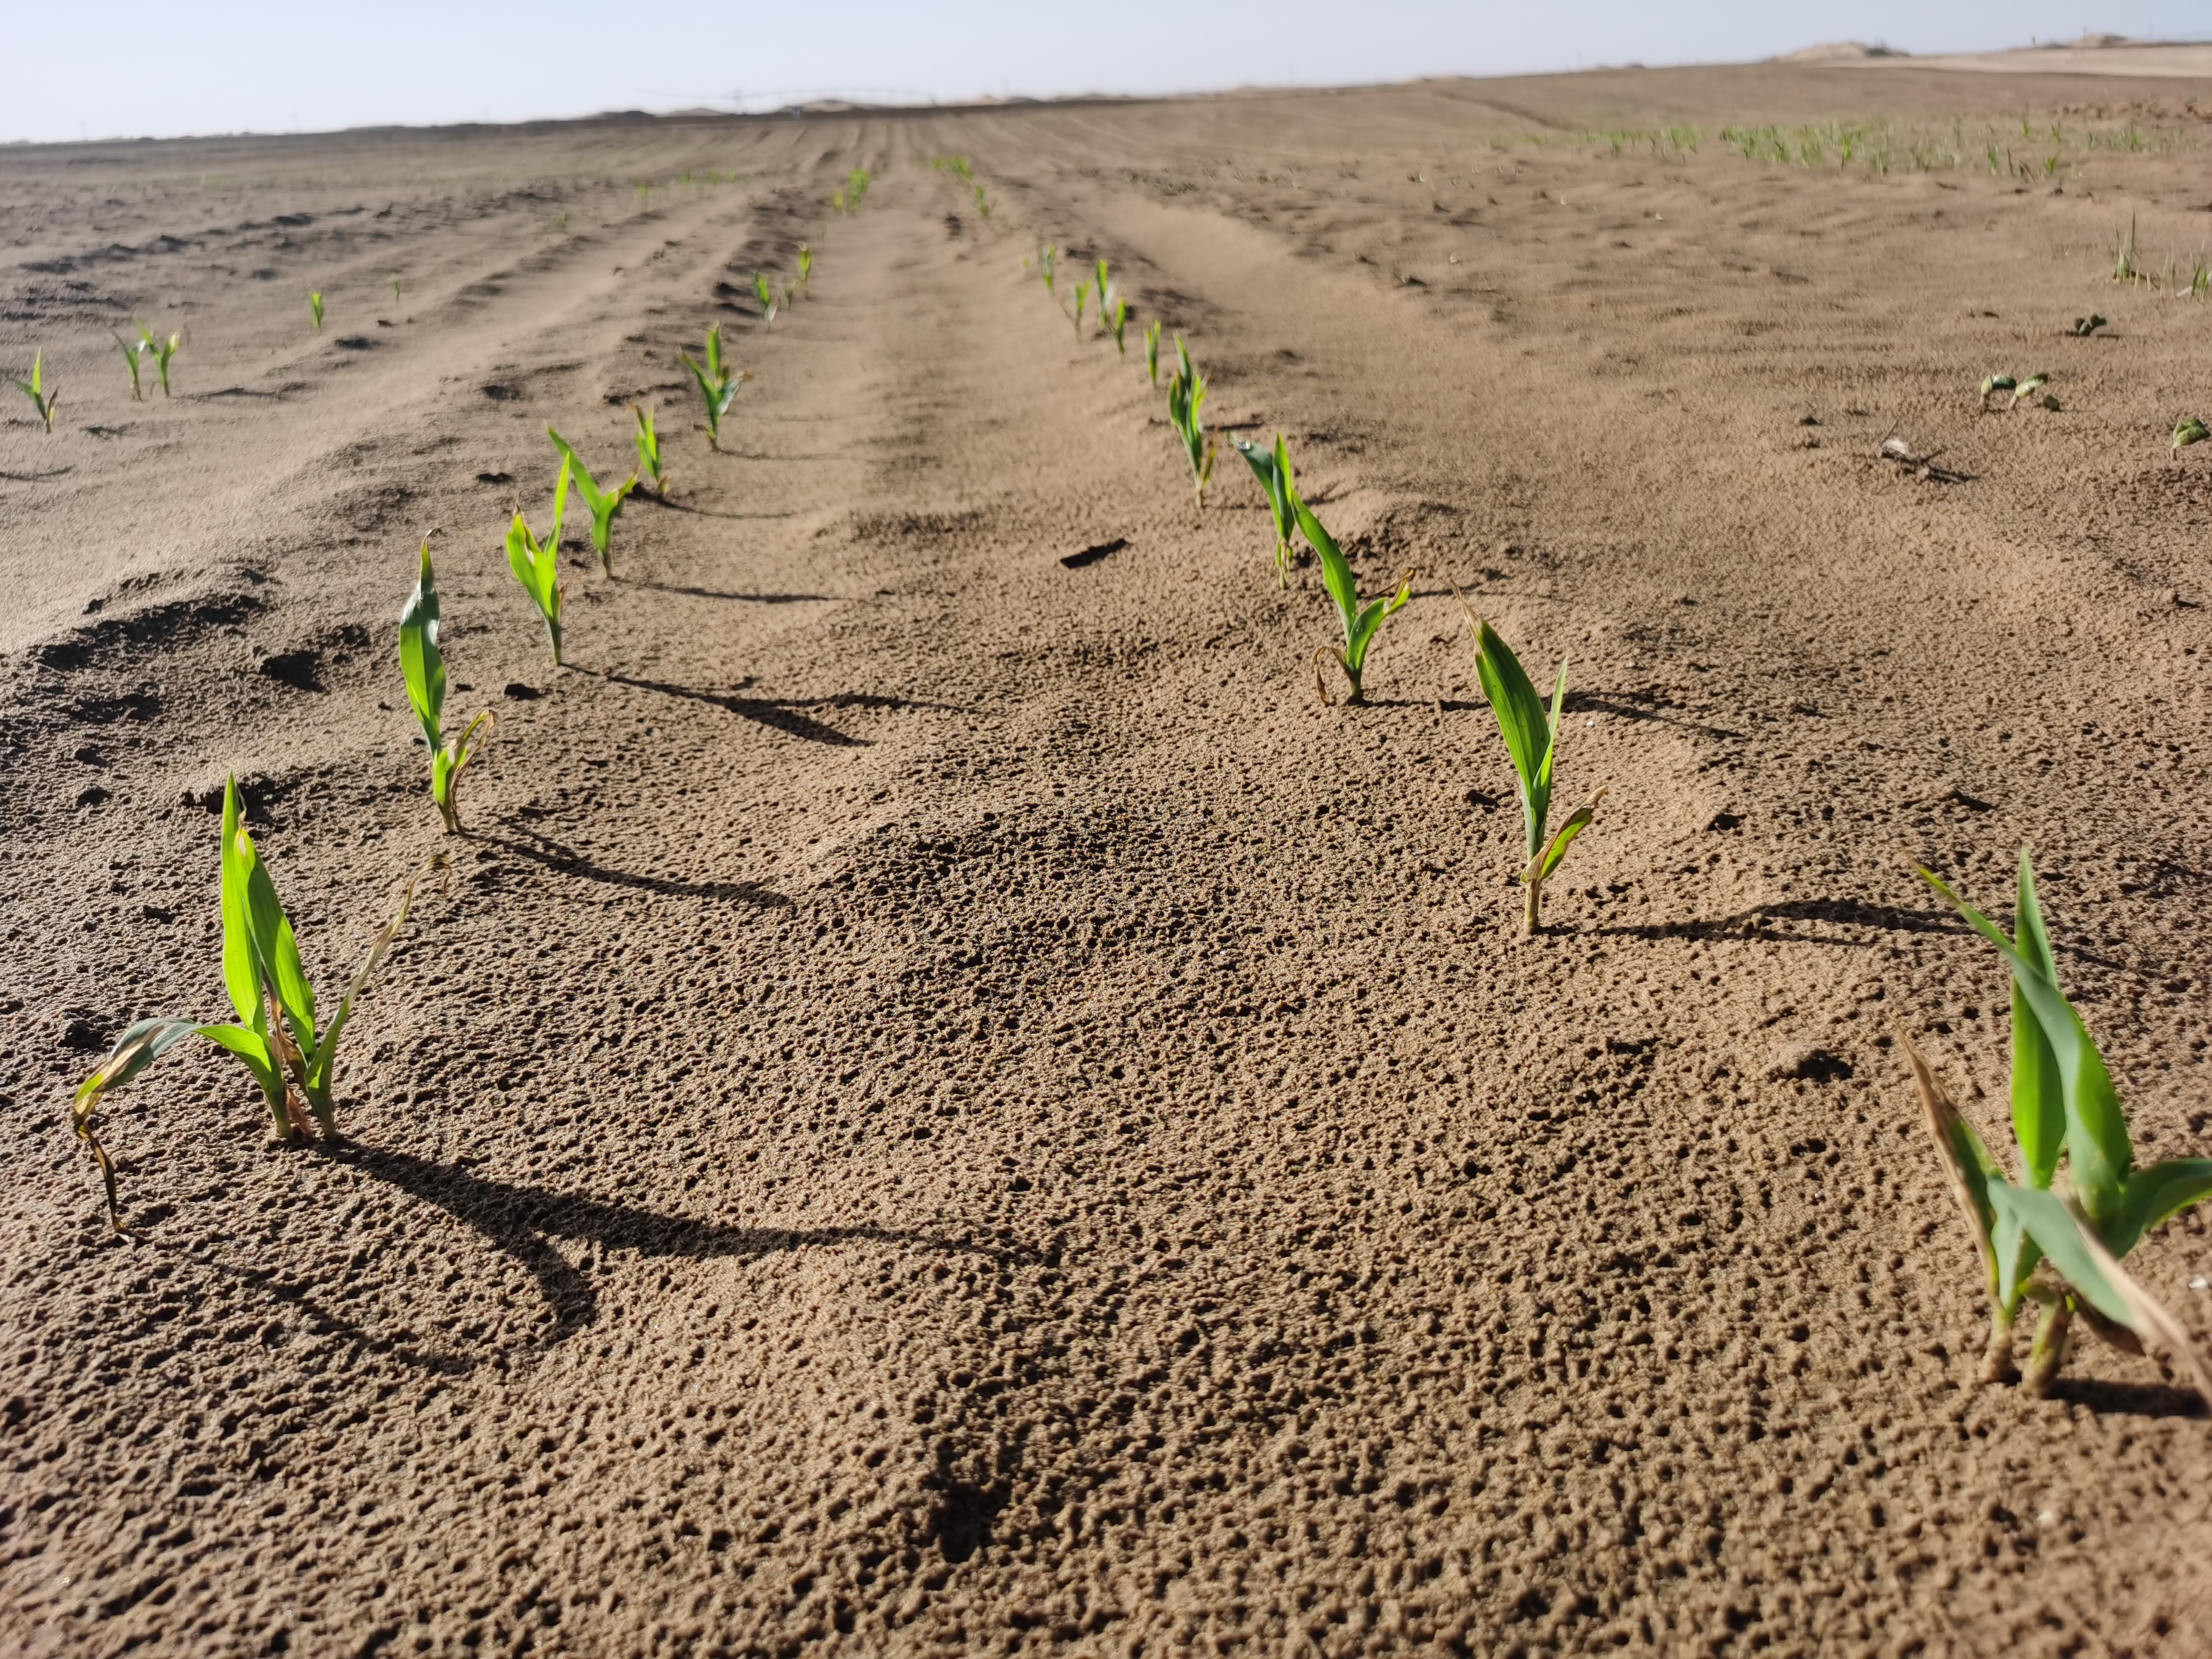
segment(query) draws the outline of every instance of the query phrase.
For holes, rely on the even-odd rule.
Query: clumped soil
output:
[[[0,357],[46,356],[64,401],[51,439],[18,401],[0,426],[6,902],[0,1644],[23,1654],[1358,1651],[2199,1655],[2212,1650],[2206,1417],[2158,1363],[2085,1346],[2054,1400],[1978,1384],[1979,1273],[1918,1121],[1894,1033],[1915,1033],[1989,1133],[2002,1124],[2007,1015],[2001,965],[1917,884],[1924,860],[1996,906],[2023,841],[2038,851],[2064,976],[2106,1046],[2149,1156],[2206,1148],[2208,458],[2165,447],[2176,414],[2205,408],[2212,310],[2108,281],[2108,242],[2130,218],[2150,261],[2204,240],[2198,84],[1774,67],[892,117],[650,121],[12,150],[0,162]],[[338,981],[426,855],[452,854],[349,1034],[340,1148],[279,1151],[243,1070],[205,1047],[178,1050],[112,1104],[128,1240],[110,1236],[68,1091],[132,1017],[220,1014],[215,809],[234,771],[317,977]],[[1230,454],[1201,512],[1139,355],[1077,333],[1019,260],[1043,240],[1095,258],[1204,366],[1216,429],[1289,437],[1304,486],[1374,589],[1413,566],[1418,599],[1383,631],[1364,708],[1318,704],[1309,658],[1334,627],[1310,568],[1279,590],[1261,494]],[[1545,937],[1518,938],[1517,812],[1451,581],[1546,675],[1572,656],[1562,798],[1611,792],[1553,890]],[[556,672],[500,548],[516,499],[544,526],[556,424],[606,477],[626,465],[632,401],[658,405],[677,489],[626,509],[606,580],[570,522],[570,666]],[[441,841],[393,658],[393,620],[434,526],[456,714],[501,714],[456,841]],[[1877,117],[1966,149],[1972,166],[1807,168],[1742,159],[1719,126]],[[1976,134],[2022,114],[2184,143],[2081,152],[2033,185],[1981,166]],[[753,380],[710,452],[678,354],[714,321]],[[2145,1282],[2202,1332],[2207,1231],[2185,1219],[2139,1252]],[[185,328],[173,398],[132,403],[110,328]],[[816,248],[812,293],[763,328],[750,285]],[[2063,407],[1981,414],[1982,376],[2039,370]],[[1695,153],[1559,135],[1673,121],[1704,127]],[[877,175],[857,217],[824,205],[856,165]],[[1877,459],[1889,434],[1941,459],[1928,476]],[[990,217],[930,157],[971,156]]]

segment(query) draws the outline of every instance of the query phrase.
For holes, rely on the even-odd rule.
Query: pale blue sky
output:
[[[981,94],[1159,93],[1258,84],[1349,84],[1437,74],[1505,74],[1622,63],[1711,63],[1754,58],[1834,38],[1878,40],[1915,52],[1990,49],[2100,30],[2169,38],[2212,35],[2212,0],[1876,0],[1832,8],[1738,0],[980,0],[933,5],[875,0],[647,0],[627,5],[549,0],[519,5],[467,0],[372,0],[367,4],[287,0],[102,0],[89,15],[68,5],[6,0],[7,86],[0,104],[0,142],[574,116],[617,107],[760,106],[812,94],[952,101]]]

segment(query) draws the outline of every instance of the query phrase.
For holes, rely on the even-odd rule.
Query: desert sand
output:
[[[2210,447],[2170,451],[2177,416],[2212,413],[2212,308],[2109,275],[2127,225],[2153,270],[2206,247],[2209,83],[1890,64],[1637,72],[1174,100],[21,148],[0,150],[0,364],[59,383],[52,435],[11,390],[0,423],[6,768],[0,1648],[26,1655],[1357,1652],[2198,1656],[2212,1650],[2212,1444],[2184,1374],[2083,1339],[2052,1399],[1980,1382],[1981,1271],[1922,1127],[1898,1034],[1920,1042],[1984,1133],[2004,1145],[2008,994],[2002,965],[1917,879],[1924,862],[2002,915],[2020,848],[2034,847],[2065,982],[2106,1050],[2146,1158],[2207,1151]],[[136,1017],[222,1017],[216,806],[232,773],[319,985],[339,982],[426,857],[449,853],[346,1036],[337,1146],[280,1148],[244,1069],[195,1041],[110,1099],[125,1238],[68,1124],[70,1090]],[[1279,588],[1261,491],[1225,448],[1201,509],[1137,337],[1155,319],[1194,352],[1217,431],[1289,441],[1301,484],[1371,591],[1416,572],[1354,705],[1320,703],[1311,658],[1335,626],[1310,564]],[[1547,678],[1571,659],[1561,799],[1607,798],[1522,939],[1517,806],[1453,585]],[[608,580],[569,518],[568,667],[505,568],[514,506],[545,526],[556,425],[605,479],[629,468],[632,402],[658,408],[674,492],[626,507]],[[500,714],[445,838],[394,659],[394,621],[434,527],[455,715]],[[1022,269],[1042,242],[1110,266],[1133,312],[1123,356]],[[1746,159],[1723,127],[1888,123],[1892,164]],[[2191,1215],[2130,1260],[2202,1340],[2212,1241]],[[747,383],[714,451],[678,355],[716,323]],[[173,394],[134,402],[113,329],[183,330]],[[2035,370],[2060,406],[1983,413],[1982,377]],[[750,291],[814,249],[812,289],[767,325]],[[854,167],[874,175],[858,214],[828,206]],[[991,214],[931,159],[970,157]]]

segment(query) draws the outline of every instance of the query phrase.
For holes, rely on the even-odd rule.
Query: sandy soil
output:
[[[1356,1651],[2197,1655],[2212,1650],[2206,1417],[2157,1363],[2086,1346],[2054,1401],[1978,1385],[1978,1273],[1920,1128],[1893,1031],[1914,1031],[1992,1133],[2002,1118],[2006,991],[1994,954],[1937,911],[1911,872],[1927,860],[1994,905],[2023,840],[2038,849],[2066,980],[2100,1036],[2151,1156],[2206,1147],[2209,452],[2167,453],[2176,414],[2211,409],[2206,307],[2108,282],[2108,241],[2130,218],[2152,264],[2210,235],[2197,87],[1890,69],[1657,73],[880,118],[658,122],[16,150],[0,155],[0,362],[45,349],[64,400],[52,438],[15,399],[0,431],[7,799],[0,1646],[27,1654]],[[438,526],[455,712],[501,711],[449,890],[428,895],[348,1038],[341,1150],[280,1152],[242,1070],[186,1048],[113,1101],[127,1243],[66,1127],[69,1088],[131,1017],[221,1013],[213,799],[234,769],[317,976],[339,976],[440,836],[394,664],[392,624],[426,526]],[[1312,572],[1278,591],[1259,492],[1231,456],[1202,514],[1139,355],[1077,334],[1018,260],[1042,238],[1112,262],[1137,308],[1190,339],[1220,428],[1288,434],[1308,492],[1376,586],[1411,563],[1419,597],[1384,630],[1365,708],[1319,707],[1308,659],[1333,627]],[[1517,938],[1516,810],[1448,577],[1545,671],[1573,658],[1563,793],[1611,792],[1553,894],[1547,936]],[[544,522],[555,422],[605,470],[626,457],[630,400],[660,407],[679,493],[622,519],[611,582],[574,548],[569,669],[556,672],[499,548],[515,495]],[[1812,170],[1739,157],[1720,126],[1883,117],[1972,165]],[[756,376],[711,453],[675,354],[717,319]],[[2192,1217],[2138,1252],[2144,1280],[2203,1332],[2212,1242]],[[133,404],[110,328],[188,327],[173,398]],[[2078,135],[2051,178],[1991,177],[1981,146],[2029,114]],[[764,330],[746,289],[809,240],[814,292]],[[2060,412],[1978,413],[1983,374],[2048,368]],[[1698,123],[1694,155],[1565,133]],[[929,156],[969,155],[995,205],[986,224]],[[1893,430],[1947,471],[1920,477],[1875,459]],[[857,218],[823,205],[858,164],[878,179]],[[2150,149],[2081,147],[2132,123]]]

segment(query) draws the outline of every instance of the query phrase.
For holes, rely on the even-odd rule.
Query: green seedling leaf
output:
[[[2103,1231],[2106,1242],[2115,1256],[2124,1257],[2141,1239],[2159,1224],[2212,1195],[2212,1159],[2186,1158],[2165,1161],[2135,1171],[2129,1179],[2112,1222]]]
[[[125,357],[131,378],[132,402],[142,401],[141,367],[146,348],[143,343],[128,341],[118,333],[112,336]]]
[[[651,482],[654,493],[665,500],[669,490],[669,477],[664,469],[653,411],[632,404],[631,409],[637,423],[634,441],[640,472]]]
[[[481,746],[480,732],[488,738],[497,720],[489,709],[479,714],[456,738],[447,740],[442,732],[442,708],[447,677],[439,641],[440,612],[429,553],[429,538],[426,536],[421,548],[418,580],[399,615],[398,656],[410,702],[422,728],[431,757],[433,796],[447,834],[461,831],[457,792],[462,775]]]
[[[324,299],[321,291],[310,290],[308,297],[315,330],[320,332],[325,313]]]
[[[1146,327],[1144,336],[1149,382],[1157,387],[1159,370],[1159,348],[1163,324],[1157,319]]]
[[[1194,474],[1198,505],[1202,512],[1205,489],[1210,480],[1214,449],[1206,441],[1200,412],[1206,393],[1206,381],[1196,371],[1180,337],[1176,343],[1179,368],[1169,387],[1169,407],[1171,424],[1184,444]]]
[[[990,220],[992,210],[984,185],[976,185],[972,187],[973,200],[979,216],[988,223]]]
[[[2015,407],[2022,399],[2030,398],[2037,392],[2047,385],[2049,377],[2046,373],[2038,372],[2021,380],[2013,391],[2012,403]]]
[[[1056,245],[1048,244],[1040,247],[1037,258],[1037,269],[1041,278],[1049,295],[1055,292],[1055,264],[1059,250]]]
[[[1546,836],[1568,672],[1568,661],[1562,659],[1548,710],[1512,650],[1485,620],[1477,617],[1454,584],[1454,592],[1468,621],[1476,646],[1478,678],[1508,748],[1523,816],[1527,854],[1521,877],[1525,887],[1524,933],[1533,936],[1541,926],[1541,887],[1587,823],[1605,792],[1601,790],[1586,808],[1579,809],[1547,844]]]
[[[729,375],[724,369],[718,324],[708,330],[706,338],[704,366],[695,361],[686,353],[678,354],[693,376],[705,404],[710,447],[718,448],[720,422],[733,401],[738,385],[752,377],[749,370]]]
[[[1395,594],[1362,604],[1351,564],[1307,504],[1291,490],[1289,497],[1301,532],[1321,561],[1324,586],[1337,608],[1345,641],[1341,648],[1321,647],[1316,656],[1333,655],[1350,683],[1347,702],[1364,702],[1364,677],[1367,656],[1382,623],[1409,602],[1413,571],[1407,571]],[[1323,704],[1330,702],[1326,688],[1317,672],[1316,682]]]
[[[779,301],[765,276],[757,271],[754,275],[752,287],[760,307],[764,327],[772,325],[779,307]]]
[[[125,1031],[102,1065],[77,1087],[72,1106],[72,1130],[93,1153],[100,1170],[112,1226],[121,1232],[114,1167],[97,1133],[96,1115],[106,1094],[131,1082],[164,1053],[191,1036],[201,1036],[241,1060],[261,1087],[280,1140],[319,1129],[331,1139],[338,1134],[331,1092],[339,1038],[362,988],[403,926],[418,882],[431,869],[446,866],[441,854],[408,881],[398,915],[379,937],[351,981],[327,1030],[316,1030],[313,994],[299,968],[289,924],[241,819],[235,777],[227,782],[221,854],[224,975],[243,1024],[205,1024],[174,1017],[141,1020]]]
[[[401,274],[394,272],[390,278],[390,283],[395,301],[401,297],[402,282]]]
[[[1291,561],[1291,538],[1299,531],[1295,502],[1295,482],[1285,439],[1279,431],[1273,451],[1262,449],[1237,436],[1231,439],[1233,446],[1246,460],[1266,495],[1273,520],[1275,534],[1273,558],[1280,586],[1286,588]]]
[[[557,554],[570,479],[569,463],[564,459],[556,483],[552,530],[543,542],[533,536],[519,508],[507,533],[506,548],[511,572],[539,610],[547,624],[555,666],[562,666],[562,616],[566,585],[558,575]]]
[[[607,577],[612,577],[611,547],[611,526],[629,494],[636,488],[638,481],[635,473],[611,490],[602,490],[577,453],[550,425],[547,429],[592,517],[592,541]]]
[[[2177,453],[2181,448],[2205,441],[2212,433],[2203,420],[2193,417],[2183,417],[2177,424],[2172,434],[2172,450]]]
[[[797,277],[795,289],[799,298],[806,295],[814,256],[810,246],[802,242],[797,249]]]
[[[1077,283],[1073,292],[1074,304],[1073,315],[1076,336],[1079,341],[1082,334],[1082,326],[1087,302],[1091,291],[1088,281]]]
[[[9,377],[10,382],[31,401],[48,434],[52,434],[58,404],[58,388],[46,388],[43,374],[43,350],[34,356],[33,366],[28,380]]]
[[[1117,349],[1117,356],[1127,356],[1123,337],[1128,313],[1126,301],[1115,295],[1110,307],[1102,309],[1102,323],[1110,332]]]
[[[160,384],[166,398],[172,393],[169,364],[180,348],[184,338],[181,331],[173,332],[164,341],[142,323],[137,323],[142,338],[140,350],[155,359]]]
[[[2003,955],[2030,1014],[2049,1043],[2066,1114],[2065,1147],[2073,1185],[2093,1220],[2101,1226],[2117,1216],[2131,1164],[2131,1145],[2111,1078],[2085,1026],[2040,963],[1924,868],[1921,872],[1937,894]],[[2033,901],[2033,873],[2023,851],[2022,891]],[[2035,932],[2040,936],[2040,915],[2034,910]]]

